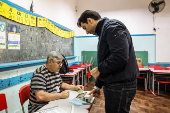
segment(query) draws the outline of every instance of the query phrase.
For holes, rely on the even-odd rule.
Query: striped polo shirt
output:
[[[53,73],[48,70],[45,66],[44,64],[43,66],[42,66],[35,70],[31,79],[30,88],[30,95],[28,109],[29,113],[32,113],[38,110],[45,105],[49,103],[47,102],[38,102],[35,96],[35,92],[33,91],[44,91],[50,93],[59,93],[60,91],[60,84],[64,83],[63,82],[59,74],[60,73]]]

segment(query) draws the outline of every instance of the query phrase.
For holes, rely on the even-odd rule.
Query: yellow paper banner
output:
[[[23,12],[17,10],[15,21],[19,23],[23,23]]]
[[[56,34],[57,27],[54,25],[54,28],[53,33]]]
[[[51,23],[47,18],[47,24],[46,28],[49,30],[51,30]]]
[[[8,12],[6,14],[6,18],[11,19],[9,20],[14,20],[15,22],[17,10],[16,9],[9,6],[8,11],[7,9]]]
[[[30,26],[36,26],[36,16],[34,16],[30,15]]]
[[[54,24],[51,23],[50,31],[53,33],[54,33]]]
[[[23,24],[28,25],[30,25],[30,15],[25,13],[22,14],[24,15],[23,18],[24,16],[23,20]]]
[[[60,36],[58,35],[59,33],[59,29],[60,28],[56,27],[56,35]]]
[[[10,15],[10,11],[9,13],[10,7],[10,6],[4,3],[2,9],[3,7],[5,15],[4,16],[9,19],[13,19],[12,18]]]
[[[37,17],[37,27],[45,27],[44,22],[43,18],[44,19],[45,18]]]
[[[5,12],[6,14],[6,7],[8,7],[8,5],[7,4],[0,1],[0,15],[4,16],[5,17],[6,17]]]

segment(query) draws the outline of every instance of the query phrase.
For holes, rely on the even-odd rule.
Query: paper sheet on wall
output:
[[[15,25],[11,24],[8,24],[8,49],[20,49],[20,26]]]
[[[6,49],[6,23],[5,22],[1,22],[0,20],[0,49]]]

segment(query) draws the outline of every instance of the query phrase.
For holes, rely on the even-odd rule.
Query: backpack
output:
[[[61,55],[65,58],[61,61],[63,61],[63,64],[61,68],[60,69],[59,73],[62,74],[67,74],[65,73],[69,72],[68,64],[67,60],[64,55]]]

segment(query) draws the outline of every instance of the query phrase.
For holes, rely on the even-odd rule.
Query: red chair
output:
[[[144,66],[142,65],[138,65],[138,68],[144,68]]]
[[[1,93],[0,96],[0,111],[4,110],[5,108],[6,113],[8,113],[7,108],[7,106],[6,97],[4,93]]]
[[[169,70],[169,68],[163,67],[156,67],[153,69],[158,70]]]
[[[170,67],[170,65],[167,65],[167,67]]]
[[[23,113],[25,113],[23,105],[25,102],[26,101],[29,99],[30,95],[30,84],[26,85],[20,88],[19,93],[20,102],[21,104]]]
[[[139,75],[138,79],[144,79],[144,82],[145,90],[147,90],[147,86],[146,77],[140,77]],[[138,68],[144,68],[144,66],[142,65],[138,65]]]
[[[166,85],[167,83],[170,84],[170,81],[166,81],[156,80],[158,83],[158,96],[159,94],[159,83],[165,83],[165,92],[166,90]]]
[[[158,68],[163,66],[161,65],[152,65],[148,66],[148,68]]]

